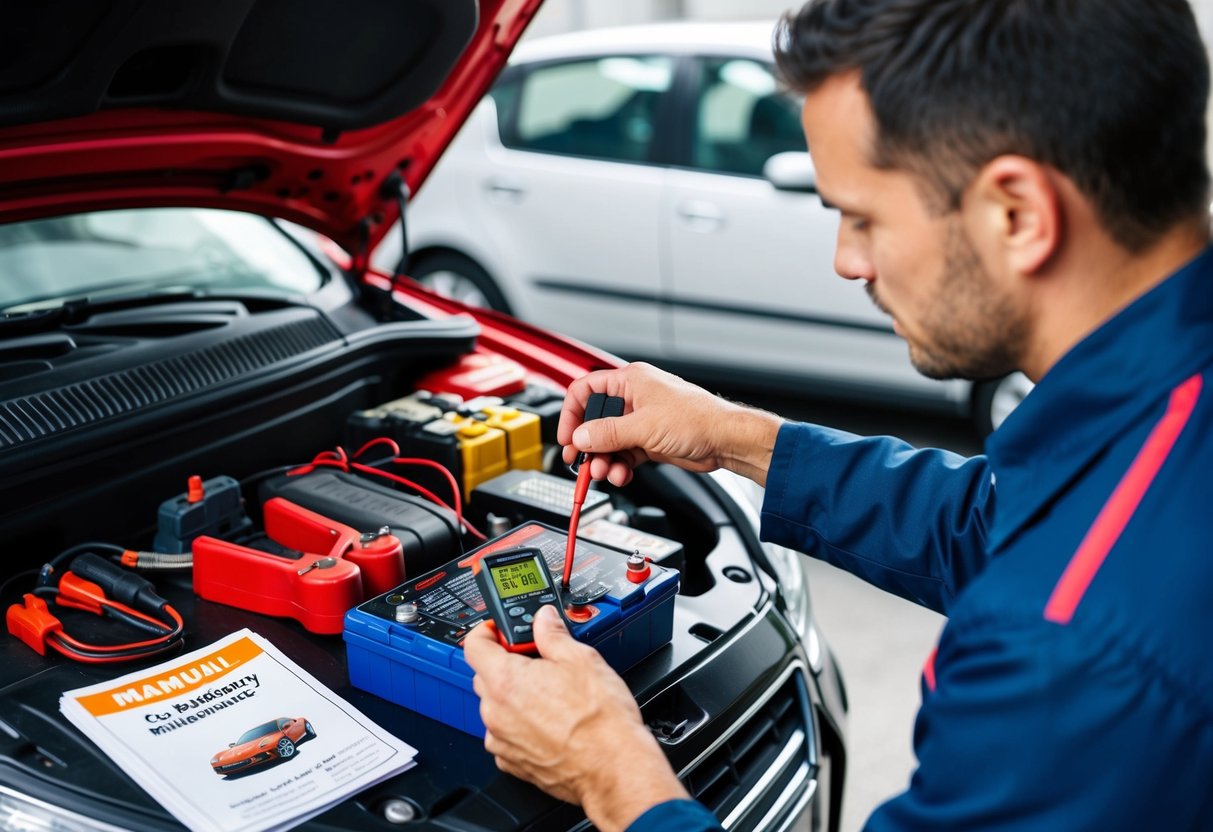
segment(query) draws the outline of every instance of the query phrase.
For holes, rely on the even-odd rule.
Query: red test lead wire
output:
[[[580,518],[580,514],[590,483],[590,456],[581,450],[572,466],[577,472],[577,477],[567,542],[562,582],[562,591],[569,591],[574,557],[576,536]],[[583,413],[583,423],[606,417],[619,417],[624,414],[625,400],[621,397],[607,395],[603,393],[592,393],[588,396]]]
[[[590,468],[588,455],[582,453],[580,461],[573,499],[573,505],[567,539],[564,565],[562,579],[562,592],[569,591],[576,543],[576,537],[579,525],[581,510],[586,497],[591,480],[589,472]]]

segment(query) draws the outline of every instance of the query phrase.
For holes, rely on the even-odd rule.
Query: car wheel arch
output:
[[[496,275],[494,271],[486,267],[481,259],[458,248],[448,246],[434,245],[410,253],[410,264],[406,274],[424,285],[424,277],[434,272],[435,267],[448,266],[460,264],[467,266],[471,270],[465,276],[477,283],[493,309],[515,316],[517,308],[502,281]]]

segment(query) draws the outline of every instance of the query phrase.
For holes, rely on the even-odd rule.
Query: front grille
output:
[[[813,723],[805,680],[801,669],[796,667],[769,691],[766,698],[753,708],[721,742],[683,774],[682,779],[689,792],[722,820],[726,829],[764,829],[780,825],[794,809],[798,812],[811,794],[816,760]]]

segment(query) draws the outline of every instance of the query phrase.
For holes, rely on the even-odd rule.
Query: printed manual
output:
[[[380,728],[255,633],[244,629],[204,648],[116,680],[63,693],[59,710],[191,831],[208,832],[283,830],[302,822],[348,796],[413,766],[416,750]]]

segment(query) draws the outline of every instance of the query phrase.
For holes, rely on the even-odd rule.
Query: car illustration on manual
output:
[[[226,749],[216,754],[209,762],[216,773],[224,777],[275,761],[292,758],[296,752],[297,746],[316,737],[316,733],[309,721],[302,717],[292,718],[278,718],[256,726],[245,732]]]

